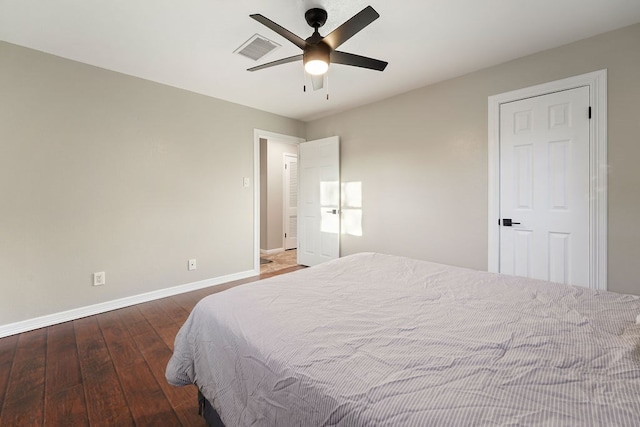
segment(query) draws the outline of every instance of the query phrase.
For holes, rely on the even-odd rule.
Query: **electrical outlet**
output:
[[[188,262],[188,269],[189,271],[196,270],[196,259],[189,259]]]
[[[248,177],[244,177],[243,180],[243,186],[244,188],[248,188],[250,185],[250,178]]]
[[[105,284],[106,282],[106,273],[104,272],[97,272],[93,274],[93,286],[101,286]]]

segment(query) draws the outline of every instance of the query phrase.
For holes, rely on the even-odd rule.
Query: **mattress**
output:
[[[218,412],[226,426],[303,426],[546,425],[596,425],[637,426],[640,421],[640,326],[635,320],[640,314],[639,297],[471,270],[382,254],[362,253],[217,293],[200,301],[176,336],[174,353],[167,367],[166,378],[173,385],[196,384]]]

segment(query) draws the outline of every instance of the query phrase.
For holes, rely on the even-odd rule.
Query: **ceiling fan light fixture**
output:
[[[320,75],[324,74],[328,71],[329,65],[327,62],[317,59],[319,60],[310,60],[305,63],[305,68],[306,72],[312,75]]]
[[[319,44],[308,45],[303,53],[303,60],[305,71],[310,74],[315,75],[320,75],[324,74],[328,71],[330,60],[330,50],[329,46],[323,43],[317,43]]]

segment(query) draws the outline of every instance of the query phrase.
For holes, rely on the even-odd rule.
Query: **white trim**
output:
[[[260,254],[267,255],[275,254],[278,253],[286,251],[283,249],[285,248],[279,248],[275,249],[269,250],[260,249]]]
[[[488,271],[499,272],[499,227],[497,223],[499,216],[499,167],[500,163],[499,152],[499,132],[500,104],[584,86],[589,86],[590,104],[592,110],[592,119],[590,125],[590,253],[591,260],[590,273],[590,288],[606,290],[607,286],[607,87],[607,69],[593,72],[488,97]]]
[[[254,129],[254,176],[253,180],[254,184],[254,258],[253,268],[256,275],[260,273],[260,186],[260,139],[270,139],[291,144],[298,144],[306,140],[303,138],[286,135],[258,129]]]
[[[69,310],[13,323],[0,326],[0,338],[61,323],[118,309],[180,294],[208,287],[220,285],[233,281],[255,276],[255,272],[252,270],[204,280],[190,283],[114,300]]]

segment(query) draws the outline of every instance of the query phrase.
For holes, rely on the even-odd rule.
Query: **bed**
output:
[[[638,297],[478,271],[376,253],[360,253],[295,272],[240,286],[207,297],[198,303],[176,337],[174,353],[167,366],[166,377],[172,385],[196,384],[208,405],[226,426],[281,426],[572,425],[640,426],[640,301]]]

